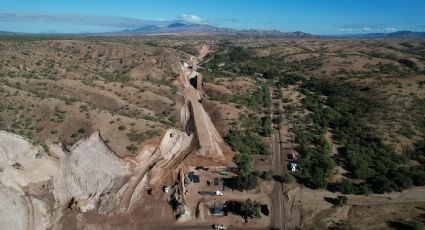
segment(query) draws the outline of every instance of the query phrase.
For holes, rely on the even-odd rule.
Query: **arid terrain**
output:
[[[388,39],[261,38],[206,36],[38,37],[6,36],[0,39],[0,203],[0,228],[9,229],[209,229],[216,223],[231,229],[403,229],[425,220],[425,41]]]

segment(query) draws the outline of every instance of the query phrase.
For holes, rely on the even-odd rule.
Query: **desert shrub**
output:
[[[250,190],[255,189],[258,185],[258,180],[257,176],[252,173],[245,175],[238,175],[234,177],[226,179],[224,179],[224,182],[227,187],[241,191],[246,190]]]
[[[339,207],[345,206],[347,204],[348,198],[345,196],[338,195],[335,199],[334,197],[334,204]]]
[[[416,167],[410,168],[410,178],[412,179],[413,185],[418,186],[424,186],[425,184],[425,167],[423,166],[419,166],[421,167]]]
[[[237,151],[241,153],[250,154],[270,154],[270,150],[269,146],[262,141],[260,136],[258,134],[251,131],[245,130],[230,130],[228,134],[225,138],[226,142],[232,147],[232,149]]]
[[[330,177],[336,164],[329,154],[330,152],[330,145],[328,141],[324,138],[323,134],[313,134],[310,132],[298,132],[296,140],[299,144],[298,150],[301,154],[301,158],[299,161],[300,174],[298,175],[301,180],[309,186],[316,188],[322,188],[326,187],[328,178]]]
[[[275,79],[278,75],[279,74],[275,71],[271,70],[267,70],[263,72],[262,77],[268,79]]]
[[[404,229],[409,230],[425,230],[425,224],[419,221],[415,220],[414,221],[410,221],[406,223],[405,227],[407,227]]]
[[[400,220],[397,220],[393,221],[388,221],[388,225],[392,228],[390,229],[410,230],[425,230],[425,225],[423,222],[416,220],[406,221]]]
[[[234,160],[237,166],[239,175],[245,176],[250,174],[252,172],[252,168],[251,163],[252,159],[250,155],[244,154],[240,154],[235,157],[235,160]]]
[[[247,218],[259,218],[261,217],[260,213],[261,207],[259,203],[251,201],[252,200],[248,199],[241,203],[240,213],[242,217]]]
[[[124,84],[129,82],[130,81],[130,77],[128,75],[122,74],[114,74],[106,73],[101,75],[103,79],[107,82],[113,82],[124,83]]]
[[[231,102],[236,104],[238,106],[245,106],[251,109],[259,111],[270,109],[272,100],[271,99],[268,87],[266,86],[262,86],[257,89],[253,92],[248,94],[221,94],[216,92],[212,90],[207,91],[207,93],[211,99],[227,103]]]
[[[297,109],[295,105],[291,104],[287,104],[289,105],[285,105],[285,109],[283,110],[287,113],[285,114],[291,115],[296,112],[296,108]]]
[[[236,201],[232,200],[225,203],[225,213],[230,212],[241,216],[246,219],[251,218],[260,218],[261,216],[261,204],[257,202],[247,199],[247,200],[240,202],[242,201]]]
[[[294,177],[291,173],[285,173],[282,175],[274,175],[273,178],[275,181],[282,183],[288,183],[292,182],[295,178]]]
[[[423,164],[425,164],[425,139],[423,139],[419,141],[415,144],[415,148],[413,151],[409,151],[405,154],[408,154],[410,157],[411,158],[418,161]]]
[[[63,122],[66,116],[66,111],[62,110],[57,106],[56,105],[54,112],[54,119],[53,117],[52,121],[59,123]]]
[[[158,132],[155,130],[149,130],[145,132],[139,132],[135,130],[132,129],[131,132],[127,133],[127,135],[130,141],[132,141],[140,143],[147,139],[153,138],[154,137],[158,135]]]
[[[359,184],[355,184],[351,183],[348,179],[343,179],[340,183],[336,184],[335,185],[337,190],[345,194],[353,194],[366,195],[371,193],[371,191],[367,184],[363,183]]]
[[[273,131],[272,126],[272,120],[270,116],[265,116],[261,118],[261,122],[262,130],[260,134],[265,137],[270,137]]]
[[[346,183],[339,187],[344,193],[367,193],[369,186],[374,192],[381,193],[395,191],[411,187],[422,175],[419,171],[414,175],[407,170],[404,166],[407,160],[406,156],[396,154],[393,148],[384,144],[381,139],[373,134],[370,129],[363,120],[368,117],[368,114],[384,106],[365,96],[369,90],[346,82],[340,83],[336,83],[324,80],[313,79],[309,80],[304,80],[302,84],[306,97],[304,101],[306,108],[313,112],[310,117],[314,124],[319,125],[318,129],[325,129],[332,128],[336,137],[345,147],[340,151],[353,178],[366,180],[366,184],[351,187]],[[304,178],[309,178],[308,182],[312,182],[310,178],[316,178],[320,182],[322,177],[321,175],[327,175],[324,171],[302,161],[311,158],[317,161],[324,161],[327,168],[331,166],[331,161],[319,153],[327,152],[328,148],[323,139],[315,135],[311,135],[311,130],[309,134],[298,134],[297,140],[300,144],[300,149],[302,154],[301,163],[301,170],[307,168],[310,173],[315,171],[316,177],[307,174]],[[310,145],[312,142],[314,146],[320,146],[314,151]],[[327,101],[321,100],[320,96],[327,96]],[[323,183],[317,183],[315,185],[323,185]],[[300,175],[303,176],[303,170]],[[303,144],[304,141],[307,145]]]
[[[135,153],[138,149],[139,148],[135,145],[133,144],[126,147],[126,149],[132,153]]]
[[[236,156],[234,160],[237,166],[237,171],[238,175],[224,180],[225,185],[228,187],[242,191],[243,190],[250,190],[256,188],[258,185],[258,181],[257,174],[252,171],[252,167],[251,162],[252,160],[250,155],[244,154],[240,154]]]
[[[253,53],[253,52],[243,47],[239,46],[236,46],[229,49],[228,54],[229,60],[233,62],[239,62],[243,61],[248,60],[252,57]]]
[[[372,182],[372,188],[374,192],[378,193],[382,193],[389,192],[393,191],[395,186],[394,183],[384,176],[378,176],[374,178]]]
[[[403,65],[404,65],[409,68],[415,70],[419,69],[418,68],[416,63],[415,62],[408,59],[406,59],[402,58],[404,59],[399,59],[398,62]]]
[[[292,85],[304,79],[304,77],[298,74],[293,74],[293,73],[291,74],[286,74],[282,76],[280,76],[277,85],[279,87],[287,87],[288,85]]]
[[[197,48],[192,44],[186,43],[182,45],[177,47],[178,49],[190,54],[194,55],[195,56],[199,55],[199,52]]]
[[[260,174],[260,178],[265,179],[263,180],[267,180],[269,181],[273,179],[273,172],[271,171],[264,171]]]

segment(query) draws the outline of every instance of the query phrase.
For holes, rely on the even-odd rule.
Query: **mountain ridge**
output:
[[[166,26],[147,25],[134,29],[127,29],[120,31],[116,31],[97,33],[28,33],[4,31],[0,31],[0,35],[83,35],[87,36],[94,35],[112,36],[127,35],[197,35],[195,34],[204,35],[217,35],[240,36],[278,37],[287,38],[381,38],[404,39],[425,38],[425,32],[413,31],[406,30],[389,33],[376,33],[354,34],[340,34],[316,35],[300,31],[288,32],[283,32],[279,30],[244,29],[238,29],[219,27],[207,24],[188,23],[183,21],[174,21]]]

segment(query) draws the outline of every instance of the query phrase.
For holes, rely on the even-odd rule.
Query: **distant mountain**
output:
[[[243,36],[277,37],[300,38],[313,37],[313,35],[297,31],[298,32],[292,32],[286,33],[276,30],[257,30],[253,29],[245,30],[241,30],[226,28],[216,27],[211,25],[203,24],[198,24],[186,23],[177,21],[170,24],[166,26],[161,27],[157,26],[146,26],[132,30],[126,30],[114,33],[115,34],[197,34],[220,35]]]
[[[10,32],[4,31],[0,31],[0,35],[17,35],[22,33]]]
[[[387,35],[387,37],[396,38],[425,38],[425,32],[421,32],[405,31],[399,31],[397,32],[391,33]]]
[[[144,26],[133,30],[124,30],[123,32],[135,33],[139,32],[141,33],[146,32],[157,31],[161,29],[161,27],[153,25],[146,25],[148,26]]]
[[[166,27],[171,28],[183,27],[187,25],[188,24],[182,23],[177,22],[175,23],[170,24]]]
[[[206,24],[195,24],[177,20],[167,25],[148,25],[135,29],[129,29],[116,32],[94,33],[88,33],[66,34],[67,35],[87,36],[94,35],[104,36],[135,35],[213,35],[236,36],[269,37],[292,38],[345,38],[394,39],[406,39],[425,38],[425,32],[401,31],[390,33],[378,33],[356,34],[328,35],[314,35],[300,31],[290,32],[284,32],[277,30],[275,30],[242,29],[242,30],[218,27]],[[39,33],[35,34],[27,33],[18,33],[14,32],[0,31],[0,35],[49,35],[64,35],[64,33]]]
[[[287,37],[298,38],[303,38],[316,37],[316,36],[311,34],[299,31],[295,31],[297,32],[289,32],[285,33],[286,38]]]
[[[425,32],[404,31],[396,31],[398,32],[388,33],[376,33],[358,34],[354,34],[334,35],[322,35],[319,37],[332,38],[383,38],[400,39],[425,38]]]

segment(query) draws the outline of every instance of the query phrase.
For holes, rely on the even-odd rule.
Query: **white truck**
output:
[[[214,227],[214,229],[221,230],[222,230],[226,229],[224,225],[220,224],[215,224]]]
[[[167,193],[169,192],[169,186],[164,186],[163,189],[164,192]]]
[[[216,196],[223,196],[223,193],[217,190],[215,193]]]

